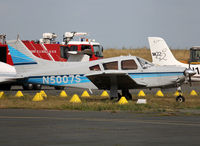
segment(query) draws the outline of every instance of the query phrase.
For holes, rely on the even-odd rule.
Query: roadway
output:
[[[161,116],[154,114],[139,114],[123,112],[111,113],[113,112],[92,112],[70,111],[48,110],[6,109],[0,109],[0,145],[5,146],[12,146],[16,145],[25,146],[63,146],[70,145],[74,146],[79,145],[83,146],[94,145],[124,146],[131,145],[143,146],[144,145],[161,145],[165,146],[178,145],[184,146],[193,145],[191,146],[199,145],[200,141],[199,135],[200,131],[200,116]]]

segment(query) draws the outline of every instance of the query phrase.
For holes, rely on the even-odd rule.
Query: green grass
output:
[[[48,96],[48,98],[42,101],[38,102],[36,102],[32,101],[33,96],[27,95],[21,98],[17,98],[13,96],[9,95],[6,96],[2,99],[0,99],[0,108],[4,108],[31,109],[48,109],[69,110],[94,111],[108,111],[112,112],[125,111],[131,112],[148,113],[154,112],[161,113],[173,113],[178,111],[181,109],[191,109],[200,110],[200,96],[193,97],[188,95],[185,95],[186,99],[186,103],[178,103],[175,101],[175,97],[171,94],[166,94],[165,97],[157,97],[152,95],[148,95],[145,97],[147,100],[147,104],[141,104],[143,105],[136,104],[136,102],[138,97],[135,95],[133,95],[133,100],[128,102],[130,103],[124,105],[120,105],[115,101],[110,101],[109,98],[104,98],[97,96],[93,96],[90,98],[81,98],[82,103],[71,103],[69,102],[71,98],[72,97],[63,98],[56,96]]]

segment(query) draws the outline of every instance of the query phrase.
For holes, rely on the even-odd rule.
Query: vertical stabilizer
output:
[[[50,61],[39,58],[33,55],[31,51],[24,45],[22,41],[18,39],[19,40],[15,40],[7,41],[8,46],[9,50],[13,63],[14,64],[18,74],[24,73],[23,74],[30,72],[37,69],[33,69],[38,67],[38,65],[43,66]]]
[[[150,47],[152,59],[153,63],[159,65],[180,65],[183,63],[181,63],[175,59],[174,55],[173,55],[165,41],[165,40],[159,37],[148,37],[148,39]]]

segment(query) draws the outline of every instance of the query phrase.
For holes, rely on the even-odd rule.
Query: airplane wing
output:
[[[0,84],[3,84],[15,82],[19,80],[24,79],[24,77],[12,76],[0,76]]]
[[[116,71],[106,71],[102,72],[87,74],[86,77],[99,89],[105,89],[109,90],[112,84],[111,81],[113,77],[114,79],[118,89],[134,89],[144,87],[146,86],[146,84],[139,82],[135,80],[128,75],[128,73]]]

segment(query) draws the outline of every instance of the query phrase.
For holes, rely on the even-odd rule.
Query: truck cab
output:
[[[94,41],[84,40],[83,39],[80,41],[69,41],[67,45],[65,45],[61,46],[60,53],[62,58],[67,59],[68,59],[69,56],[71,52],[83,52],[87,50],[87,51],[91,53],[87,53],[90,57],[90,61],[99,59],[103,58],[103,48],[100,44],[100,43]]]
[[[90,57],[90,61],[99,59],[103,58],[103,47],[97,42],[93,39],[89,39],[86,37],[88,34],[84,32],[66,32],[63,37],[63,41],[62,44],[64,44],[65,45],[61,46],[60,52],[61,50],[61,57],[67,59],[68,59],[69,56],[71,52],[88,52],[88,54]]]
[[[194,47],[190,48],[190,60],[191,64],[200,64],[200,46],[192,46]]]

